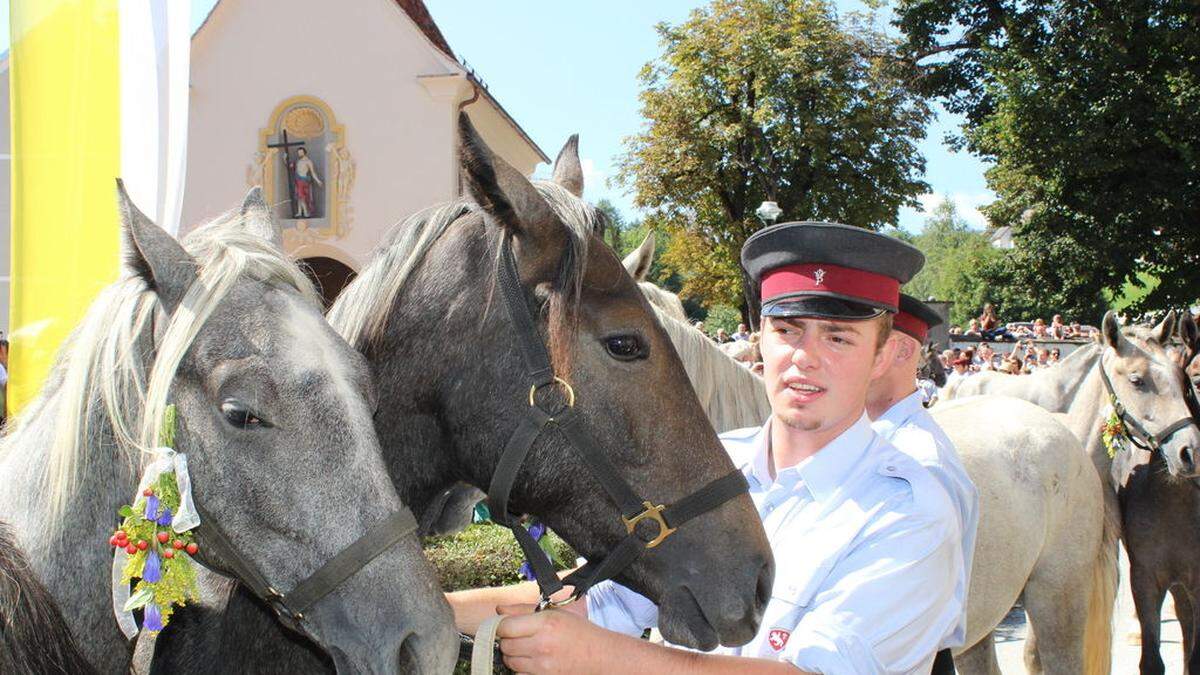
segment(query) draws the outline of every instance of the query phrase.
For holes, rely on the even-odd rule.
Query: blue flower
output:
[[[522,578],[533,581],[537,579],[531,564],[528,560],[525,560],[519,568],[519,574]]]
[[[147,520],[156,521],[158,517],[159,501],[158,497],[155,495],[149,495],[146,500],[145,512],[144,516]]]
[[[152,601],[145,606],[143,626],[147,631],[162,631],[163,625],[161,611],[156,603]]]
[[[540,521],[536,521],[531,524],[528,530],[533,539],[536,541],[540,540],[544,535],[546,530],[546,525]]]
[[[168,526],[172,523],[173,515],[168,507],[163,507],[163,511],[161,516],[157,519],[156,524],[164,526]]]
[[[149,583],[155,583],[160,581],[162,577],[161,568],[161,561],[159,556],[154,550],[148,552],[144,567],[142,574],[142,579]]]

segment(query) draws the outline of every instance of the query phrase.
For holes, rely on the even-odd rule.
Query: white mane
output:
[[[307,277],[265,238],[247,229],[247,216],[233,211],[199,228],[181,242],[197,263],[199,274],[168,323],[153,335],[154,323],[166,321],[158,296],[147,287],[143,279],[126,270],[121,279],[103,290],[59,351],[58,358],[37,398],[16,418],[0,445],[0,454],[28,452],[48,426],[50,439],[43,482],[52,513],[61,514],[89,464],[122,456],[131,462],[140,461],[141,453],[157,445],[157,433],[177,367],[207,319],[242,275],[295,289],[318,307],[319,299]],[[113,442],[115,452],[98,452],[104,442]],[[105,438],[105,426],[111,427],[112,439]],[[146,341],[153,337],[156,349]]]
[[[770,416],[770,407],[762,379],[724,353],[708,337],[691,325],[674,317],[651,300],[656,315],[679,354],[688,376],[714,428],[718,433],[739,428],[759,426]]]

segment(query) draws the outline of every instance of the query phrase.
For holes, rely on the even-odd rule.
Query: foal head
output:
[[[1197,473],[1196,454],[1200,449],[1200,430],[1193,406],[1192,385],[1184,371],[1167,350],[1176,327],[1176,316],[1173,310],[1157,326],[1138,326],[1122,329],[1113,313],[1108,311],[1102,322],[1101,338],[1104,349],[1100,364],[1109,378],[1117,399],[1131,418],[1137,420],[1149,433],[1157,435],[1178,420],[1191,419],[1194,423],[1178,430],[1165,439],[1156,438],[1168,469],[1172,475],[1192,477]]]

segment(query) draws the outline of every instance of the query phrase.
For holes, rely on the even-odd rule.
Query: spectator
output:
[[[954,357],[954,351],[951,349],[946,349],[939,355],[942,362],[943,369],[947,371],[951,370]]]
[[[1061,355],[1060,349],[1056,347],[1050,350],[1050,353],[1048,359],[1048,363],[1052,365],[1059,362]]]
[[[963,334],[969,336],[977,336],[981,335],[980,325],[978,319],[970,319],[969,325],[967,329]]]
[[[1048,338],[1048,330],[1044,319],[1040,318],[1034,319],[1033,330],[1033,335],[1034,339],[1043,340]]]
[[[1013,354],[1011,354],[1003,360],[1003,371],[1012,375],[1018,375],[1022,374],[1022,367],[1023,365],[1021,359]]]
[[[972,374],[970,370],[971,360],[963,354],[953,361],[952,371],[947,375],[947,386],[951,382],[970,376]]]
[[[1009,335],[1008,328],[1000,323],[995,311],[994,306],[990,303],[985,303],[982,313],[978,319],[980,334],[984,337],[993,340],[1001,340],[1006,341],[1012,339]]]
[[[1062,317],[1059,313],[1052,316],[1052,321],[1047,331],[1050,338],[1055,339],[1065,339],[1067,336],[1067,328],[1062,322]]]
[[[989,370],[993,368],[993,360],[995,353],[989,342],[985,341],[980,343],[977,354],[974,359],[975,364],[979,370]]]
[[[733,340],[738,341],[746,341],[750,339],[751,335],[748,330],[746,324],[740,322],[737,327],[737,331],[732,336]]]
[[[956,326],[951,326],[949,329],[949,335],[963,335],[962,329]]]
[[[707,333],[703,321],[697,321],[695,324],[695,328],[707,336]]]
[[[716,333],[715,340],[718,344],[724,344],[735,341],[727,334],[724,328],[718,328]]]

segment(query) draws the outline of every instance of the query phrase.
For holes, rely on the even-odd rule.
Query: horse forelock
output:
[[[141,464],[144,452],[157,445],[157,433],[177,367],[205,323],[238,280],[245,276],[268,284],[291,288],[317,308],[319,297],[304,273],[263,237],[245,230],[241,214],[233,213],[219,217],[183,239],[182,244],[197,263],[198,276],[169,320],[158,298],[141,277],[128,272],[101,292],[62,347],[39,395],[15,421],[0,447],[0,454],[25,451],[48,426],[51,438],[41,485],[52,515],[51,522],[59,522],[85,471],[102,468],[92,463],[126,461],[131,467]],[[105,441],[113,442],[112,452],[100,450]]]

